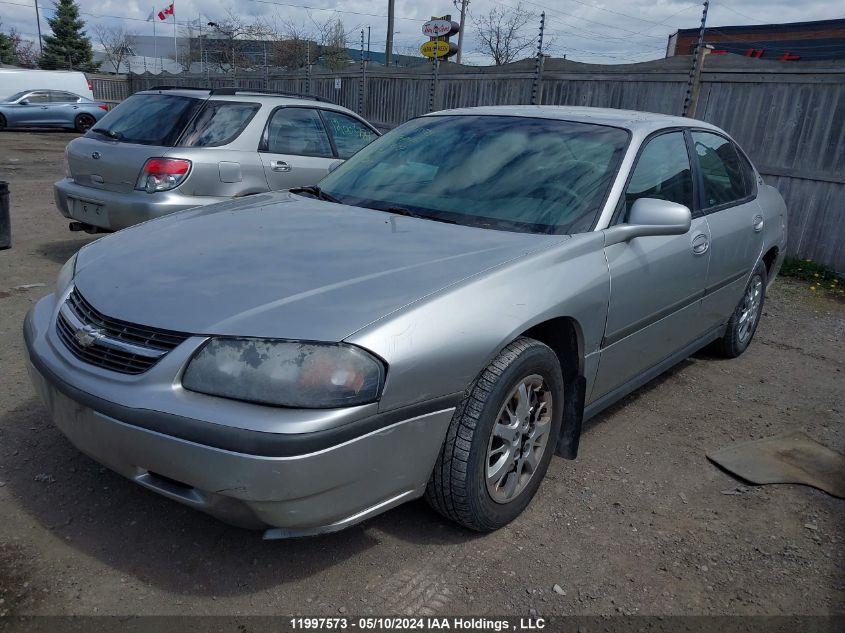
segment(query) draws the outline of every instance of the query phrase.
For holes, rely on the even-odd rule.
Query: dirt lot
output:
[[[11,181],[14,247],[0,256],[0,614],[386,614],[390,613],[507,615],[600,614],[824,614],[845,612],[843,550],[845,503],[814,489],[792,485],[746,487],[708,463],[705,451],[798,428],[836,450],[845,451],[845,305],[784,279],[771,290],[756,340],[741,359],[726,362],[701,353],[654,381],[588,425],[582,440],[582,455],[575,463],[554,458],[544,485],[524,516],[491,536],[470,534],[437,517],[423,502],[413,502],[337,535],[302,540],[263,542],[258,533],[233,528],[148,492],[104,469],[75,450],[51,424],[34,395],[25,373],[20,326],[27,308],[50,290],[60,265],[91,237],[71,233],[53,206],[51,184],[62,175],[62,151],[73,135],[65,133],[0,133],[0,179]]]

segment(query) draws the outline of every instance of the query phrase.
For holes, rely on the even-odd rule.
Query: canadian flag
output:
[[[158,18],[163,21],[170,15],[174,15],[174,5],[172,2],[170,5],[158,13]]]

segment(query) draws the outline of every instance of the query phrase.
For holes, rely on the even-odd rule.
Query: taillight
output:
[[[150,158],[146,162],[137,180],[136,189],[151,193],[170,190],[180,185],[186,178],[192,164],[189,160],[165,158]]]
[[[98,108],[102,110],[107,111],[109,110],[109,106],[105,104],[98,104]]]

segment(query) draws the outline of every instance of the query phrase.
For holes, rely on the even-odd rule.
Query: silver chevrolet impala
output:
[[[572,459],[577,453],[582,422],[707,344],[728,358],[744,353],[759,324],[766,289],[779,269],[785,251],[787,211],[779,192],[764,183],[742,150],[724,131],[700,121],[646,113],[586,108],[512,106],[444,111],[410,121],[366,147],[315,186],[259,195],[182,212],[107,236],[83,248],[61,271],[55,291],[33,306],[23,325],[32,381],[59,428],[82,452],[146,488],[235,524],[266,529],[268,538],[336,531],[422,495],[441,514],[473,530],[494,530],[516,518],[537,492],[553,454]]]

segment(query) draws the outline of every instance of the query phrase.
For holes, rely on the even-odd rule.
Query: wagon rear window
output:
[[[321,181],[321,189],[345,203],[387,211],[398,208],[433,219],[506,230],[547,233],[567,233],[588,230],[602,206],[628,143],[629,133],[619,128],[558,120],[509,116],[447,115],[421,118],[410,122],[374,141]]]
[[[103,117],[89,134],[103,134],[122,142],[150,145],[173,146],[175,142],[203,101],[192,97],[152,94],[138,94],[129,97]]]

